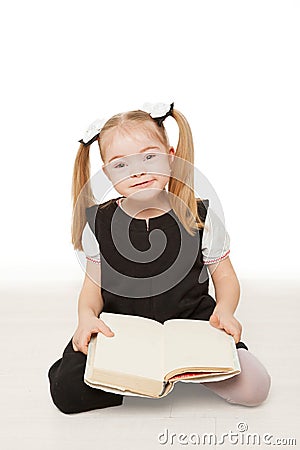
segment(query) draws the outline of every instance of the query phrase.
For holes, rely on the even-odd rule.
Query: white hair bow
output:
[[[146,112],[157,122],[160,127],[167,116],[171,116],[173,110],[174,102],[170,104],[160,103],[144,103],[140,110]],[[91,144],[98,139],[100,132],[107,120],[108,119],[97,119],[91,124],[84,133],[83,138],[79,142],[87,146]]]

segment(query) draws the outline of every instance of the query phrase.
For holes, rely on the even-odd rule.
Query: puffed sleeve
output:
[[[99,246],[95,236],[91,229],[89,224],[87,222],[86,224],[82,234],[82,244],[83,250],[87,259],[93,262],[100,264],[100,259]]]
[[[83,230],[82,237],[82,244],[83,250],[86,256],[86,259],[96,263],[100,264],[100,258],[99,245],[96,238],[95,234],[95,220],[97,209],[95,206],[86,209],[86,214],[87,222]]]
[[[205,227],[203,231],[202,244],[202,249],[203,261],[205,265],[212,264],[222,260],[229,256],[230,250],[230,238],[228,233],[223,223],[219,217],[212,208],[208,207],[205,222]]]

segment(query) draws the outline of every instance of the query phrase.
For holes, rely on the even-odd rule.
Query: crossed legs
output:
[[[82,352],[74,352],[71,339],[63,353],[63,357],[54,363],[50,368],[48,373],[50,384],[50,390],[53,401],[58,408],[66,414],[75,413],[96,409],[122,405],[123,401],[123,396],[92,388],[86,385],[83,380],[83,376],[85,367],[86,357]],[[237,348],[241,369],[241,373],[224,381],[200,383],[229,402],[250,406],[254,406],[258,405],[266,399],[270,388],[271,380],[270,376],[265,368],[259,360],[250,352],[243,348]]]

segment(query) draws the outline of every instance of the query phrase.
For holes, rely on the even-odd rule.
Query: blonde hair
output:
[[[189,234],[194,236],[198,229],[204,229],[204,224],[198,214],[197,200],[194,193],[194,149],[192,133],[188,122],[182,113],[177,110],[173,109],[172,115],[179,127],[179,137],[174,160],[172,166],[172,170],[168,184],[169,200],[170,205]],[[90,145],[80,144],[74,164],[72,184],[73,214],[71,231],[73,248],[83,251],[82,244],[82,233],[87,221],[85,212],[86,208],[97,204],[90,183],[90,159],[89,157]],[[168,137],[164,125],[160,126],[154,121],[148,113],[140,110],[136,110],[114,115],[105,123],[100,132],[98,139],[98,143],[102,160],[106,160],[103,150],[103,142],[105,134],[109,131],[115,129],[127,131],[132,129],[137,126],[142,127],[145,132],[154,134],[165,147],[169,146]],[[111,202],[106,202],[98,207],[105,207]]]

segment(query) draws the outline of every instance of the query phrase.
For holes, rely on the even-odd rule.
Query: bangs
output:
[[[168,138],[164,128],[159,126],[159,130],[157,125],[151,121],[153,120],[147,120],[139,121],[127,119],[105,130],[102,135],[100,139],[101,147],[103,146],[109,148],[113,139],[114,134],[118,133],[122,136],[134,136],[136,131],[144,133],[149,139],[153,139],[160,142],[163,146],[167,148],[169,144]]]

